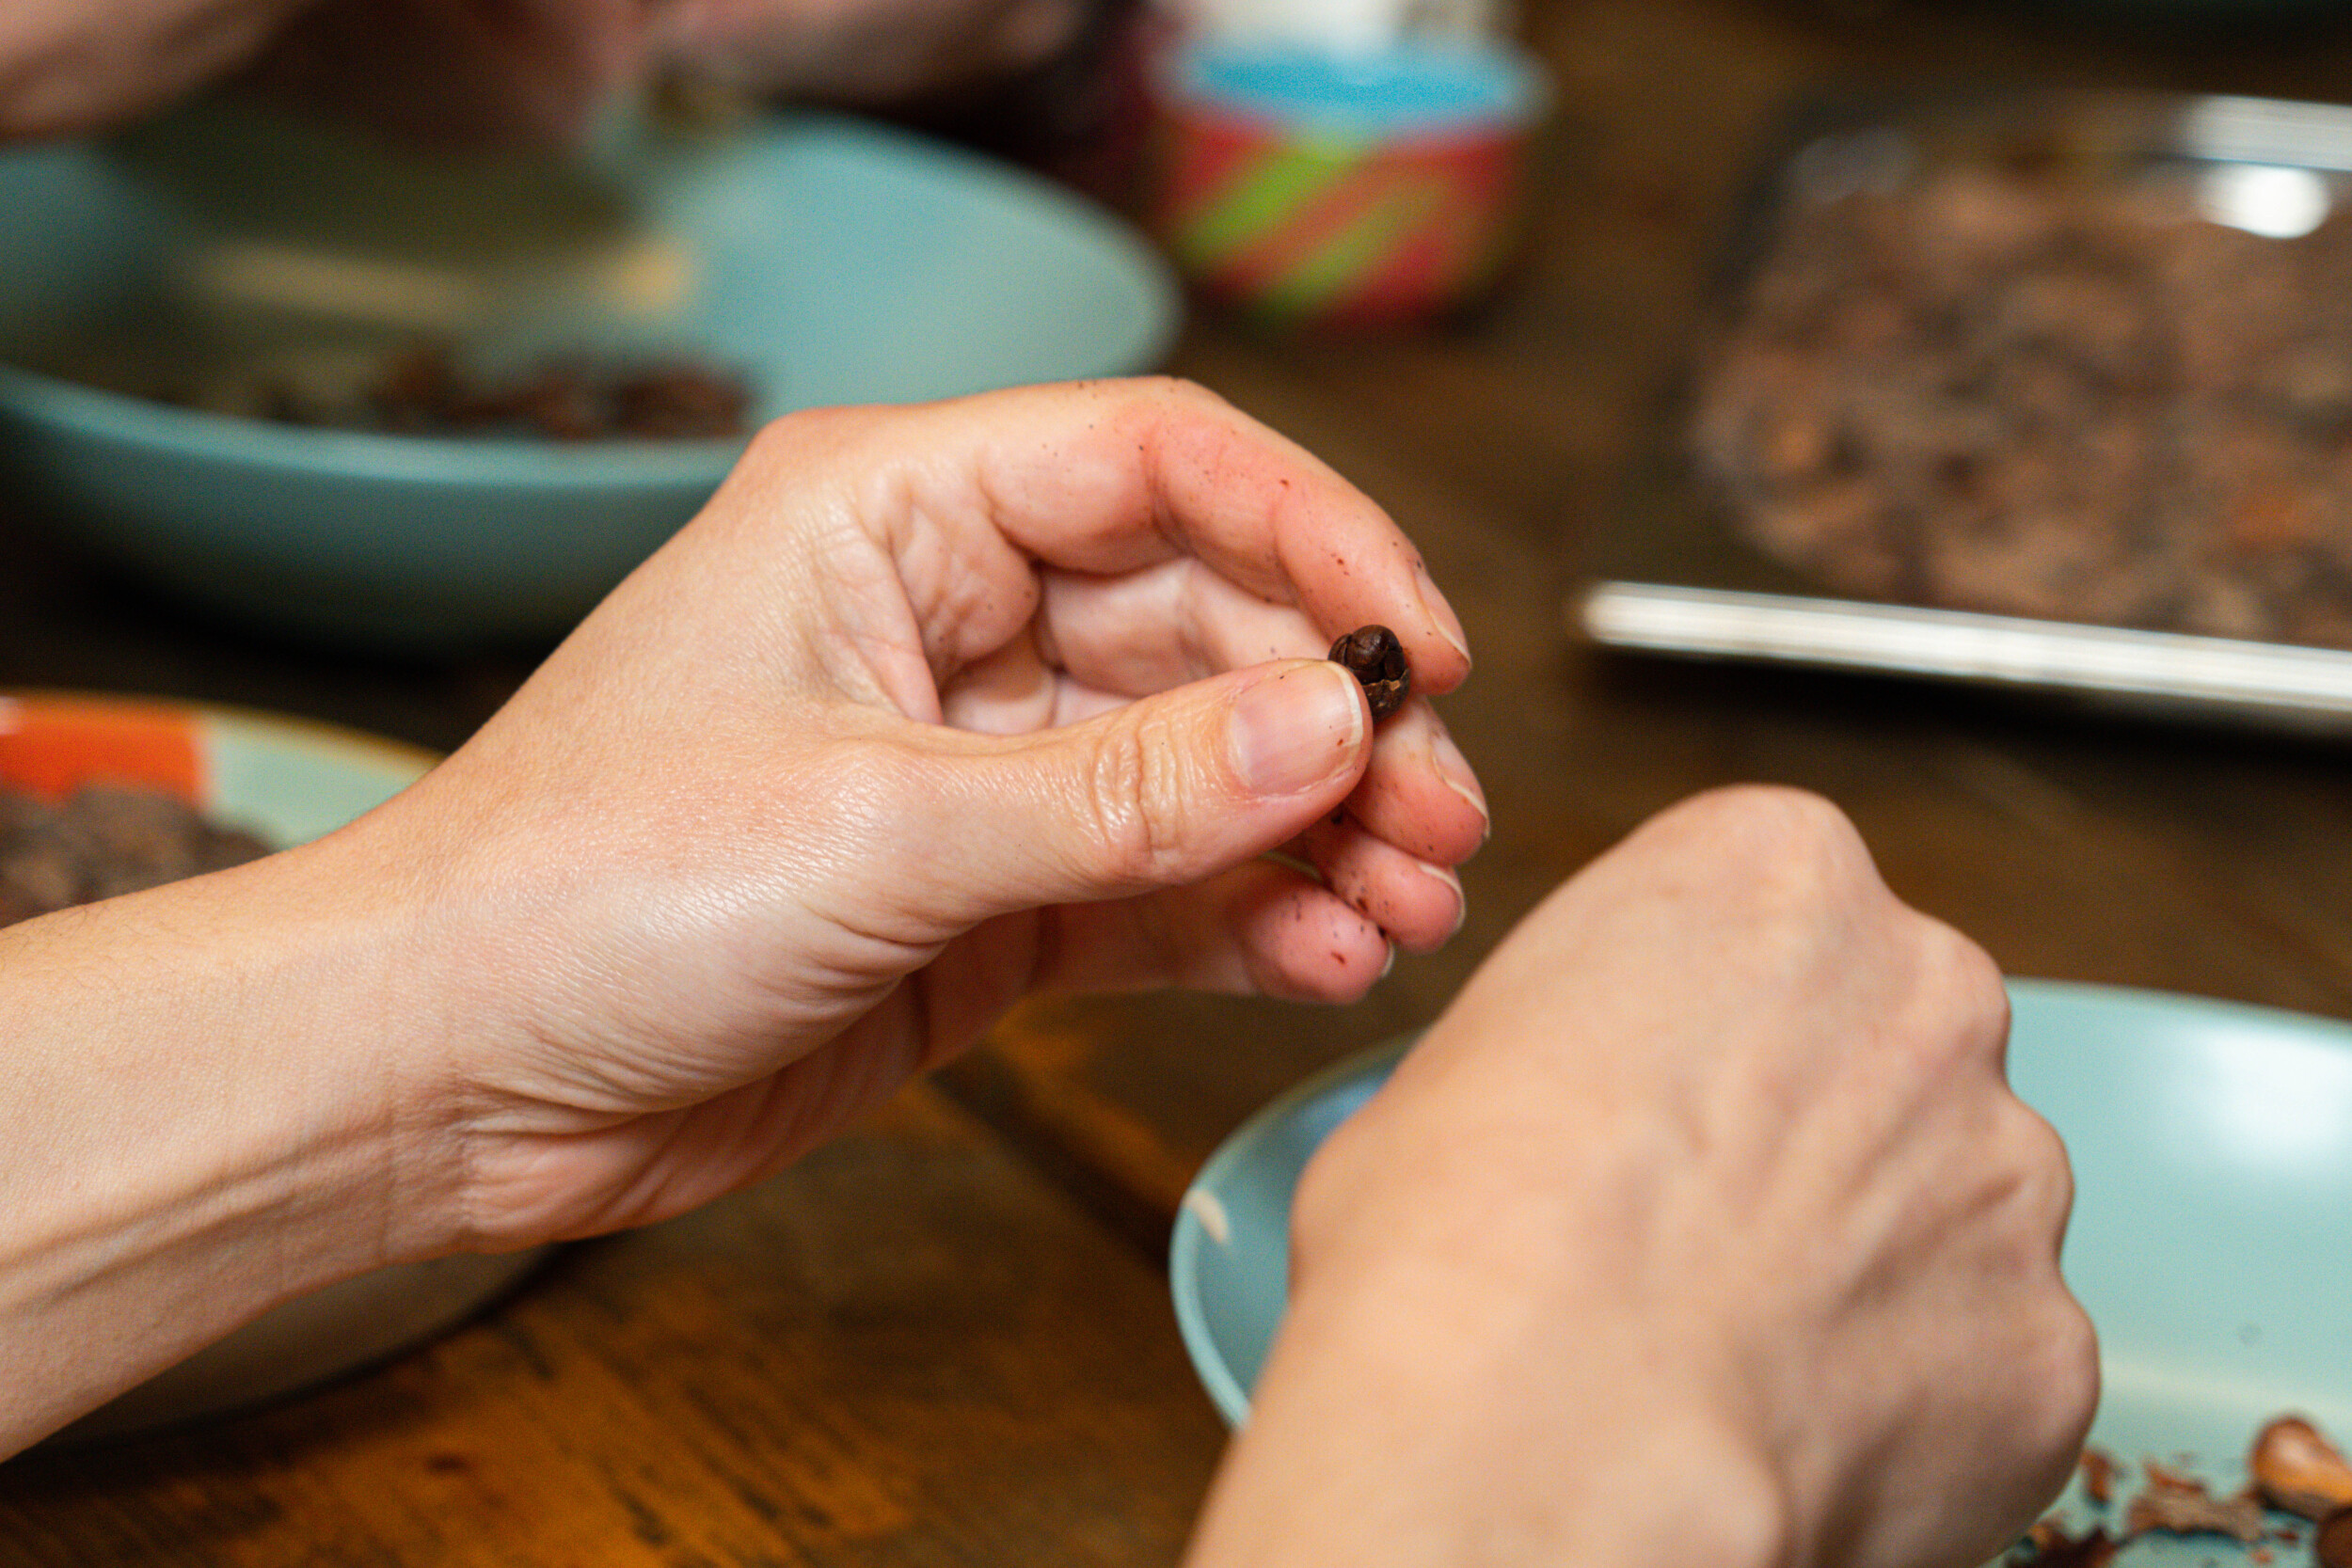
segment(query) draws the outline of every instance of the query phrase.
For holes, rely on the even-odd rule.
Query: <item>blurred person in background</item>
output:
[[[1070,50],[1089,24],[1089,0],[12,0],[0,9],[0,139],[77,134],[154,112],[196,87],[237,73],[278,93],[326,104],[405,135],[444,142],[564,145],[586,134],[601,112],[651,75],[669,70],[755,92],[858,105],[898,104],[1035,71]]]

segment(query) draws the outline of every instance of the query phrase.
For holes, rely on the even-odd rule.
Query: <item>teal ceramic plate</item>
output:
[[[642,136],[577,164],[457,166],[216,107],[195,111],[118,143],[37,147],[0,157],[0,465],[42,511],[164,585],[232,611],[344,641],[436,645],[561,631],[700,506],[740,451],[740,440],[551,442],[515,438],[452,439],[294,427],[167,404],[86,384],[147,388],[146,361],[310,366],[349,359],[354,388],[401,343],[446,339],[490,372],[572,353],[612,360],[682,357],[741,374],[755,391],[758,420],[813,405],[921,401],[1014,385],[1134,372],[1156,364],[1178,321],[1178,293],[1155,251],[1109,213],[1024,171],[876,124],[815,115],[756,120],[718,135]],[[121,359],[139,373],[91,375]]]
[[[2218,1488],[2242,1484],[2245,1448],[2264,1420],[2301,1410],[2344,1441],[2352,1435],[2352,1025],[2294,1014],[2165,994],[2037,981],[2014,981],[2010,1071],[2016,1087],[2067,1139],[2079,1192],[2065,1254],[2066,1275],[2100,1328],[2106,1389],[2091,1441],[2123,1461],[2184,1456]],[[1230,1420],[1239,1421],[1283,1306],[1289,1193],[1320,1139],[1375,1092],[1404,1047],[1395,1043],[1343,1064],[1264,1108],[1217,1151],[1188,1192],[1173,1237],[1171,1282],[1184,1338],[1209,1393]],[[2135,1543],[2130,1561],[2201,1563],[2232,1551],[2230,1543],[2201,1537]],[[2069,1504],[2085,1525],[2094,1518],[2078,1497]]]

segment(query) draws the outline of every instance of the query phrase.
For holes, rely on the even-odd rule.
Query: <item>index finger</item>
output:
[[[1461,626],[1408,538],[1377,504],[1305,450],[1198,386],[1163,377],[1019,388],[930,406],[922,413],[943,426],[923,447],[930,526],[987,530],[1037,561],[1081,573],[1115,576],[1189,555],[1262,599],[1297,608],[1329,638],[1372,622],[1388,625],[1405,645],[1419,690],[1449,691],[1466,676],[1470,663]],[[942,506],[938,477],[953,471],[960,453],[976,491],[969,507]],[[994,542],[971,538],[977,560]]]

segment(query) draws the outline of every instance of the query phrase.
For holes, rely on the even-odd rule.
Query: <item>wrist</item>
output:
[[[0,934],[0,1038],[8,1042],[8,1091],[0,1098],[0,1139],[31,1157],[0,1164],[0,1452],[8,1451],[285,1299],[385,1264],[430,1255],[447,1233],[420,1123],[425,1098],[403,1086],[406,1053],[387,1037],[401,964],[389,903],[348,895],[347,869],[307,850],[28,923]]]
[[[1780,1568],[1796,1560],[1795,1511],[1770,1457],[1692,1365],[1649,1349],[1644,1336],[1559,1312],[1556,1303],[1483,1295],[1469,1309],[1454,1284],[1435,1276],[1386,1279],[1378,1291],[1312,1289],[1295,1299],[1253,1400],[1252,1413],[1221,1474],[1188,1568],[1264,1568],[1293,1563],[1516,1565],[1571,1561],[1598,1568],[1676,1568],[1696,1560],[1719,1568]]]

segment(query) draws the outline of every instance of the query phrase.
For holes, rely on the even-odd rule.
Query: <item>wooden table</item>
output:
[[[1480,667],[1442,711],[1487,783],[1497,831],[1467,875],[1472,917],[1447,953],[1405,960],[1362,1006],[1336,1012],[1174,996],[1041,1005],[1007,1022],[993,1044],[780,1180],[675,1223],[570,1249],[512,1299],[439,1342],[335,1386],[229,1422],[93,1450],[34,1453],[0,1468],[0,1561],[68,1564],[1145,1564],[1175,1559],[1224,1435],[1179,1350],[1159,1259],[1176,1199],[1193,1168],[1250,1108],[1319,1064],[1429,1020],[1525,908],[1648,813],[1694,789],[1740,779],[1774,779],[1823,790],[1857,818],[1899,893],[1976,934],[2012,973],[2149,985],[2352,1016],[2352,814],[2341,745],[2099,721],[1999,700],[1851,680],[1625,661],[1574,647],[1561,632],[1562,594],[1676,363],[1717,227],[1761,129],[1795,91],[1963,74],[2327,96],[2352,88],[2352,29],[2287,37],[2131,39],[2113,23],[2035,24],[1992,7],[1802,6],[1732,0],[1548,0],[1526,19],[1561,84],[1524,268],[1488,312],[1456,332],[1352,343],[1275,344],[1198,322],[1173,364],[1304,441],[1384,501],[1420,540],[1470,630]],[[0,519],[0,684],[153,691],[299,711],[445,748],[463,738],[528,669],[533,650],[428,666],[287,647],[182,614]]]

